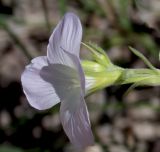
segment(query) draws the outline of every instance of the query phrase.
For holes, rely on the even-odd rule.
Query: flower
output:
[[[49,40],[49,43],[47,49],[47,56],[42,56],[34,58],[28,66],[27,66],[22,74],[21,78],[23,90],[28,100],[30,105],[35,108],[40,110],[44,110],[50,108],[55,105],[61,101],[60,110],[60,119],[64,130],[73,145],[79,148],[83,148],[87,146],[92,145],[94,141],[91,129],[87,107],[85,103],[84,97],[85,93],[85,79],[83,71],[80,62],[79,54],[82,35],[82,29],[80,21],[78,17],[72,13],[67,13],[54,30]]]

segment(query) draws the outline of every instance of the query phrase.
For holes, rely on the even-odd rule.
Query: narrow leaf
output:
[[[142,60],[143,60],[143,61],[148,67],[156,72],[157,72],[157,70],[145,56],[137,50],[131,47],[128,48],[137,56]]]

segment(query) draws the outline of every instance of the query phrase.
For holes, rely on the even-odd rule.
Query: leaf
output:
[[[128,95],[133,89],[139,86],[144,85],[145,87],[145,81],[150,77],[147,77],[143,79],[137,82],[136,82],[129,87],[125,93],[124,96]]]
[[[150,69],[156,72],[157,72],[157,70],[145,56],[137,50],[131,47],[129,47],[130,50],[144,62]]]

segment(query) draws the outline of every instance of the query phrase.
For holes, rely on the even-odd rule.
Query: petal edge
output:
[[[32,60],[31,63],[25,69],[21,76],[21,79],[23,90],[30,105],[35,108],[39,110],[44,110],[50,108],[59,102],[60,102],[60,100],[51,84],[50,84],[42,79],[40,76],[40,72],[43,67],[47,65],[48,65],[47,60],[48,59],[44,56],[40,57],[38,57]]]

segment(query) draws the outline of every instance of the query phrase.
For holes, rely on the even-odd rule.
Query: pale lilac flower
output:
[[[61,101],[60,112],[60,119],[62,123],[65,132],[69,138],[72,144],[77,147],[82,148],[93,144],[93,137],[90,124],[88,112],[85,102],[84,98],[85,92],[85,79],[83,71],[80,62],[79,56],[80,46],[82,35],[82,29],[80,21],[77,16],[72,13],[67,13],[62,20],[57,26],[50,37],[48,46],[47,51],[47,56],[41,56],[34,59],[31,62],[26,68],[23,73],[21,79],[24,92],[31,106],[37,109],[42,110],[50,108]]]

